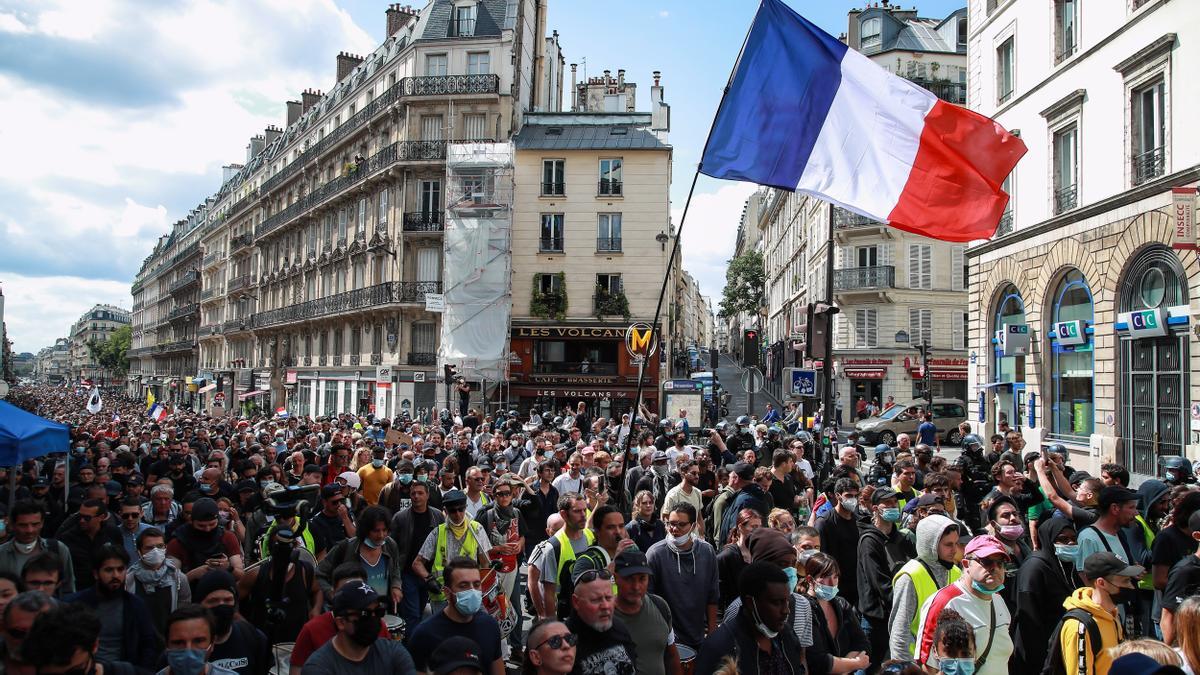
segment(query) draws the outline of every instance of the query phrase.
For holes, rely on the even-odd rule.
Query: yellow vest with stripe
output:
[[[912,559],[907,562],[893,578],[893,589],[901,576],[907,575],[911,580],[917,599],[916,606],[918,610],[914,615],[910,623],[910,631],[915,641],[918,629],[920,610],[926,600],[941,588],[922,561],[918,559]],[[961,567],[956,565],[949,570],[947,584],[955,582],[961,576]],[[910,653],[915,653],[915,642],[910,649]]]
[[[1151,550],[1155,539],[1155,534],[1141,514],[1138,514],[1135,518],[1141,526],[1146,549]],[[1145,574],[1138,582],[1137,586],[1139,589],[1152,591],[1155,590],[1153,583],[1153,574]],[[1134,564],[1138,561],[1130,561]]]
[[[270,543],[275,531],[279,528],[277,523],[272,523],[262,541],[260,548],[260,559],[266,559],[270,557]],[[317,551],[315,541],[309,529],[306,525],[301,532],[302,545],[311,554],[316,555]]]
[[[559,549],[555,582],[558,583],[561,578],[562,571],[566,563],[575,561],[576,557],[571,541],[566,535],[565,528],[561,528],[555,535],[559,543]],[[594,533],[589,529],[585,528],[583,532],[589,547],[594,543],[595,537]]]
[[[437,580],[442,581],[442,574],[448,554],[448,524],[444,522],[438,526],[431,572]],[[475,561],[477,557],[476,553],[478,546],[478,535],[483,534],[481,525],[476,521],[467,520],[468,530],[462,542],[460,554]],[[440,602],[445,601],[445,595],[441,590],[430,593],[430,598]]]

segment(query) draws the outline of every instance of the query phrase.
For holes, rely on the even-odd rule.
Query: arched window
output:
[[[1002,291],[994,316],[992,330],[994,341],[992,380],[992,397],[993,419],[997,430],[1001,422],[1006,422],[1014,428],[1019,428],[1023,422],[1025,410],[1025,355],[1028,350],[1028,334],[1026,324],[1024,302],[1017,288],[1010,284]],[[1009,329],[1019,325],[1021,329],[1018,333]]]
[[[998,304],[992,334],[997,335],[1006,330],[1008,325],[1022,325],[1026,323],[1024,306],[1022,298],[1015,286],[1009,285],[1004,291]],[[1001,343],[996,344],[993,374],[995,382],[1024,382],[1024,353],[1005,356]]]
[[[1050,433],[1068,440],[1085,443],[1093,431],[1095,418],[1093,385],[1094,341],[1087,331],[1093,322],[1093,299],[1086,280],[1079,270],[1071,270],[1062,278],[1054,292],[1051,313],[1054,329],[1051,336]]]

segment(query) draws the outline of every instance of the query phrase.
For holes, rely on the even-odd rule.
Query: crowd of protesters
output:
[[[1027,448],[1016,429],[984,441],[965,427],[960,456],[950,462],[940,449],[902,435],[895,446],[864,447],[796,429],[793,416],[737,420],[698,430],[669,419],[592,418],[582,402],[577,410],[489,416],[470,409],[425,420],[345,415],[318,418],[214,416],[178,409],[156,422],[141,402],[108,395],[99,413],[88,413],[88,391],[17,386],[9,402],[70,427],[70,450],[0,472],[0,673],[89,675],[155,672],[177,675],[304,675],[359,672],[626,674],[1054,673],[1073,675],[1200,673],[1200,493],[1187,460],[1132,490],[1126,469],[1107,463],[1096,477],[1072,469],[1064,447]]]

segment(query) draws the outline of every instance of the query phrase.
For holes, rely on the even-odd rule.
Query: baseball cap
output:
[[[104,484],[106,493],[109,497],[114,497],[121,494],[122,488],[121,484],[116,481],[109,480]]]
[[[654,574],[648,566],[646,555],[635,547],[630,547],[619,553],[615,561],[615,570],[617,575],[624,577],[639,573]]]
[[[899,495],[894,489],[885,486],[874,490],[871,497],[871,504],[876,505],[887,499],[895,498]]]
[[[33,482],[33,487],[37,488],[38,487],[49,487],[49,481],[44,477],[39,477]]]
[[[361,610],[365,609],[379,600],[379,596],[366,582],[359,580],[355,580],[347,583],[335,592],[332,601],[332,610],[335,615],[342,614],[348,611]]]
[[[457,489],[453,489],[443,495],[442,500],[443,506],[465,506],[467,499],[465,493]]]
[[[341,496],[342,492],[342,487],[340,484],[335,482],[326,485],[321,488],[321,499],[327,499],[336,496]]]
[[[1102,551],[1091,554],[1084,562],[1084,574],[1087,578],[1092,580],[1102,577],[1112,576],[1139,577],[1145,573],[1145,569],[1140,566],[1128,564],[1113,553],[1106,551]]]
[[[583,555],[577,558],[571,569],[571,578],[573,583],[578,584],[580,577],[589,572],[599,571],[606,568],[606,565],[594,555]]]
[[[1148,655],[1134,652],[1113,660],[1108,671],[1109,675],[1183,675],[1185,671],[1175,665],[1163,665]]]
[[[669,457],[666,452],[660,450],[656,450],[652,455],[652,462],[665,462],[669,460]]]
[[[433,650],[428,659],[429,670],[436,675],[446,675],[461,669],[468,669],[482,674],[484,670],[479,644],[469,638],[461,636],[455,636],[444,640]]]
[[[1107,486],[1101,490],[1098,499],[1099,507],[1102,512],[1107,510],[1110,505],[1133,501],[1137,501],[1139,497],[1138,493],[1122,486],[1116,485],[1111,486]]]
[[[736,474],[741,480],[753,480],[755,467],[752,465],[744,461],[740,461],[733,464],[731,468],[732,473]]]
[[[944,500],[940,496],[930,493],[921,496],[914,500],[909,500],[904,507],[904,512],[911,514],[918,508],[927,507],[936,504],[944,504]]]
[[[1068,484],[1075,485],[1093,477],[1090,473],[1081,470],[1079,471],[1075,471],[1068,476]]]
[[[134,487],[144,485],[145,481],[143,477],[139,474],[132,474],[127,478],[126,483],[127,486]]]
[[[964,551],[964,557],[980,559],[999,554],[1009,558],[1009,554],[1001,542],[995,537],[991,535],[980,535],[972,538],[966,545]]]

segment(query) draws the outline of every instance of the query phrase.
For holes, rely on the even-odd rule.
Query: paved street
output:
[[[727,419],[732,422],[740,415],[752,412],[749,407],[749,396],[742,385],[742,375],[744,370],[730,354],[721,353],[717,373],[720,383],[730,395],[730,400],[728,405],[729,415]],[[765,411],[765,405],[769,402],[778,407],[780,403],[764,390],[754,395],[754,409],[761,418]]]

